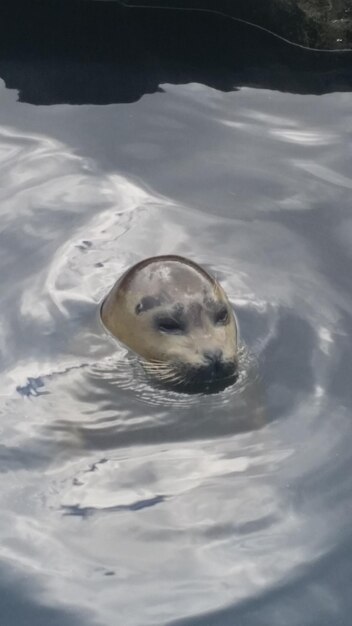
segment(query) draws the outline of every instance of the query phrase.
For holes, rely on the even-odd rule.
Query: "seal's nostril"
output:
[[[204,358],[211,363],[216,363],[222,360],[223,353],[221,349],[215,349],[217,350],[208,351],[204,351],[203,354]]]

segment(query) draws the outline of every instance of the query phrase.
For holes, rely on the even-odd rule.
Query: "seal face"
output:
[[[237,325],[232,308],[223,289],[217,281],[201,267],[192,261],[179,256],[168,255],[149,258],[133,266],[117,281],[103,302],[101,308],[101,317],[104,325],[112,334],[143,359],[145,370],[156,380],[183,391],[207,391],[220,390],[235,381],[237,366]]]

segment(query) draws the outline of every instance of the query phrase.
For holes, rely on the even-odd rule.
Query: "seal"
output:
[[[237,324],[231,305],[221,285],[206,271],[196,263],[184,257],[173,255],[150,257],[138,263],[125,272],[112,288],[101,305],[101,320],[108,331],[141,358],[146,372],[159,382],[182,391],[205,391],[220,390],[235,381],[237,368]]]

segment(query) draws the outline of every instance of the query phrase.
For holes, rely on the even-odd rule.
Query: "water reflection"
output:
[[[164,86],[166,90],[131,107],[37,108],[14,102],[15,94],[3,89],[0,141],[1,210],[0,259],[2,266],[1,386],[2,444],[0,449],[2,473],[0,539],[3,571],[14,568],[13,589],[25,574],[31,582],[24,592],[19,582],[17,592],[35,624],[38,605],[47,620],[115,626],[117,613],[122,624],[234,624],[281,626],[283,614],[289,626],[318,624],[325,592],[332,602],[324,605],[324,619],[343,623],[348,591],[329,572],[349,572],[341,551],[349,548],[351,401],[348,337],[351,330],[351,300],[349,287],[350,231],[350,176],[345,159],[350,144],[345,129],[350,119],[350,94],[335,94],[317,99],[248,89],[224,95],[200,85]],[[121,347],[103,331],[97,305],[121,272],[142,257],[169,252],[190,256],[216,274],[234,305],[244,346],[241,383],[215,396],[186,398],[155,390],[139,375]],[[9,623],[21,623],[21,609],[13,607]],[[5,589],[11,575],[3,573]]]

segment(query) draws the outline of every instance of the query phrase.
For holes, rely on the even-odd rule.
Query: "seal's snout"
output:
[[[182,378],[188,382],[181,386],[187,391],[202,391],[206,392],[219,391],[223,389],[237,379],[237,360],[225,360],[222,350],[203,351],[203,364],[197,367],[193,367],[189,368],[188,374]]]
[[[203,354],[205,360],[208,365],[212,366],[216,366],[221,363],[221,362],[223,358],[223,352],[220,348],[215,350],[209,351],[204,351]]]
[[[225,378],[234,374],[236,369],[236,365],[235,361],[225,359],[223,351],[220,349],[206,350],[203,353],[204,364],[199,369],[199,375],[203,380],[208,381]]]

